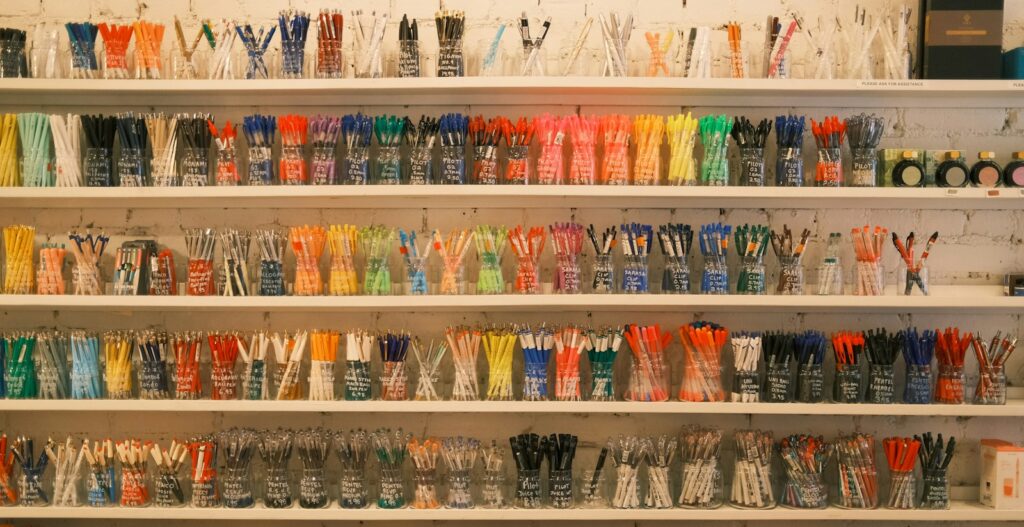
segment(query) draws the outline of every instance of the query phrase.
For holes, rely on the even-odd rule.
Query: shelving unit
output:
[[[324,311],[335,312],[500,311],[561,312],[655,311],[833,313],[960,313],[967,308],[976,313],[1024,313],[1024,302],[1021,298],[1004,296],[1002,287],[985,285],[941,286],[931,286],[931,296],[898,296],[890,287],[885,296],[843,296],[703,295],[699,294],[681,295],[650,294],[640,295],[569,295],[551,294],[523,295],[509,294],[503,295],[347,296],[226,297],[148,296],[0,295],[0,310],[76,311],[101,309],[119,312],[145,311],[186,312],[313,312]]]
[[[567,77],[482,77],[436,78],[223,80],[140,80],[0,79],[0,105],[44,104],[50,106],[73,105],[147,105],[157,101],[164,105],[192,104],[200,95],[205,105],[245,105],[256,101],[264,105],[285,104],[289,106],[388,105],[402,104],[408,96],[415,96],[417,104],[434,105],[494,104],[499,98],[502,105],[555,104],[592,104],[612,101],[617,106],[639,106],[660,105],[773,107],[799,105],[805,107],[887,107],[986,108],[1019,106],[1024,99],[1024,80],[911,80],[899,81],[834,79],[725,79]]]
[[[1024,392],[1020,398],[1010,399],[1005,406],[968,405],[852,404],[766,403],[694,403],[684,402],[638,403],[622,401],[610,402],[507,401],[260,401],[176,400],[0,400],[0,412],[106,412],[129,413],[133,412],[244,413],[334,413],[344,414],[395,413],[518,414],[548,414],[717,415],[833,415],[856,416],[932,416],[955,417],[1024,417]]]
[[[699,107],[810,108],[933,108],[939,110],[1024,107],[1024,81],[901,81],[536,77],[468,77],[464,78],[298,80],[169,81],[0,79],[0,104],[11,111],[98,111],[203,106],[215,114],[250,107],[311,113],[323,108],[399,108],[413,98],[417,106],[551,106],[602,105],[635,114],[642,107],[681,108]],[[74,209],[207,209],[215,227],[232,223],[249,209],[463,209],[468,208],[514,210],[553,208],[642,209],[813,209],[836,211],[867,209],[922,210],[1024,210],[1023,189],[690,187],[526,186],[466,186],[305,186],[169,188],[0,188],[0,209],[53,209],[53,214],[75,214]],[[74,312],[93,326],[118,324],[115,315],[138,313],[157,320],[163,315],[259,313],[506,313],[509,320],[524,313],[634,313],[881,314],[1000,315],[1024,315],[1024,300],[1004,296],[1001,287],[990,285],[932,286],[932,296],[858,296],[562,295],[286,297],[153,297],[0,295],[0,313],[27,312],[26,318],[46,319],[53,313]],[[549,415],[568,421],[579,416],[666,416],[665,424],[677,415],[764,416],[859,416],[870,425],[891,416],[912,417],[925,428],[931,418],[980,418],[997,424],[1024,417],[1024,390],[1012,388],[1006,406],[946,405],[788,404],[474,401],[365,401],[0,400],[0,413],[13,424],[38,422],[58,428],[62,418],[115,422],[133,420],[134,431],[145,430],[146,419],[190,420],[207,413],[259,425],[265,413],[287,427],[287,415],[356,416],[361,425],[383,415],[455,414],[491,425]],[[929,522],[1020,521],[1024,512],[989,509],[976,504],[974,491],[958,493],[950,510],[737,509],[726,506],[715,510],[509,509],[438,510],[324,509],[211,509],[8,507],[0,509],[0,518],[15,520],[134,520],[251,521],[536,521],[758,521]],[[832,436],[836,430],[817,430],[812,420],[806,431]],[[587,441],[600,441],[607,430],[592,431]]]
[[[779,507],[768,510],[737,509],[726,506],[711,510],[679,509],[626,509],[476,509],[462,510],[442,509],[428,510],[406,509],[388,510],[372,508],[364,509],[342,509],[335,507],[323,509],[267,509],[260,506],[248,509],[160,508],[74,508],[52,507],[41,508],[19,507],[4,508],[0,513],[3,517],[13,519],[23,518],[46,519],[71,518],[121,520],[137,519],[226,521],[233,520],[318,521],[336,520],[359,521],[398,521],[403,520],[466,521],[522,520],[545,521],[585,520],[594,521],[622,520],[639,521],[679,521],[683,520],[734,521],[758,520],[819,521],[826,520],[863,521],[1020,521],[1021,511],[993,510],[967,501],[954,501],[949,510],[891,510],[882,508],[870,510],[848,510],[831,507],[819,510],[796,510]]]
[[[387,186],[282,186],[102,188],[0,188],[0,206],[20,208],[177,208],[182,209],[205,208],[243,209],[248,208],[332,208],[381,209],[418,207],[459,208],[471,202],[475,208],[506,209],[551,208],[558,207],[635,209],[649,207],[672,208],[736,208],[855,209],[868,208],[889,209],[1024,210],[1024,189],[1014,188],[835,188],[639,186],[479,186],[415,185]]]

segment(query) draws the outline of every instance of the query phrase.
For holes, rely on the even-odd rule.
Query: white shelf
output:
[[[583,521],[669,521],[692,520],[732,521],[767,520],[816,521],[830,520],[865,521],[937,522],[942,521],[1019,521],[1024,514],[1021,510],[994,510],[973,502],[954,501],[949,510],[848,510],[831,507],[819,510],[795,510],[778,507],[770,510],[754,510],[738,509],[727,506],[712,510],[674,509],[653,510],[591,509],[482,509],[456,510],[448,509],[420,510],[407,508],[394,510],[369,509],[339,509],[336,504],[326,509],[267,509],[262,506],[246,509],[202,508],[179,508],[7,507],[0,509],[0,517],[11,519],[54,519],[61,518],[127,520],[134,519],[223,521],[229,520],[324,521],[388,521],[411,520],[492,521],[496,520]]]
[[[548,105],[613,104],[619,106],[665,106],[824,107],[887,107],[992,108],[1015,107],[1024,102],[1024,80],[919,80],[897,81],[874,80],[754,79],[612,78],[590,77],[468,77],[460,78],[256,80],[130,80],[0,79],[0,105],[95,106],[167,106],[191,104],[200,99],[204,106],[288,105],[293,106],[407,105],[411,94],[418,105],[469,105],[492,104]]]
[[[0,412],[131,412],[300,413],[404,413],[515,414],[587,414],[752,415],[807,415],[965,417],[1024,417],[1024,399],[1010,399],[1005,406],[971,405],[850,404],[768,403],[693,403],[685,402],[639,403],[622,401],[610,402],[504,401],[271,401],[159,400],[0,400]]]
[[[25,310],[63,311],[102,310],[113,312],[153,311],[176,312],[415,312],[419,311],[558,312],[564,311],[587,312],[631,312],[654,311],[711,312],[866,313],[882,314],[891,313],[990,313],[1008,314],[1024,312],[1024,299],[1002,296],[1003,287],[983,285],[944,286],[934,285],[931,296],[897,296],[890,290],[887,296],[863,297],[847,295],[840,296],[708,295],[676,295],[656,294],[634,295],[568,295],[546,294],[535,295],[393,296],[246,297],[132,296],[94,296],[0,295],[0,311]]]
[[[483,208],[755,208],[833,209],[837,208],[950,209],[1024,209],[1024,189],[1014,188],[985,189],[977,188],[837,188],[625,186],[526,186],[373,185],[369,186],[274,186],[134,188],[35,188],[17,187],[0,188],[0,207],[25,208],[316,208],[464,208],[468,206]]]

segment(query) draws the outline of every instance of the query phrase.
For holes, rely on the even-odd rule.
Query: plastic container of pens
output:
[[[137,369],[139,392],[139,398],[148,400],[161,399],[167,399],[170,395],[169,386],[167,364],[165,360],[147,360],[143,359],[141,363],[141,367]]]
[[[375,165],[375,174],[377,184],[385,184],[396,185],[402,183],[401,160],[398,146],[380,146],[377,151],[377,155]]]
[[[776,500],[772,470],[773,442],[771,433],[758,430],[741,430],[734,433],[736,455],[734,466],[730,502],[734,507],[746,509],[769,509],[776,507]]]
[[[498,149],[496,146],[488,145],[478,145],[473,147],[473,180],[475,184],[490,185],[494,185],[499,183],[498,179],[498,161],[497,157]]]
[[[400,468],[383,468],[382,466],[378,482],[378,494],[377,507],[383,509],[396,509],[405,507],[405,497],[403,477]]]
[[[766,402],[789,402],[793,399],[792,372],[791,363],[787,361],[776,363],[769,363],[767,367],[764,388],[764,395],[763,400]],[[806,380],[811,381],[810,376]]]
[[[449,39],[445,38],[440,43],[436,61],[437,67],[436,72],[438,77],[461,77],[465,76],[465,62],[463,50],[463,42],[461,38],[455,39]],[[461,35],[461,27],[459,30]]]
[[[175,165],[175,157],[176,153],[175,149],[158,147],[152,149],[152,157],[150,160],[150,179],[152,186],[159,187],[170,187],[179,186],[179,181],[177,176],[179,167]]]
[[[118,185],[125,187],[141,187],[146,185],[145,176],[145,155],[143,150],[138,148],[122,148],[117,159],[116,166]]]
[[[913,470],[898,470],[890,472],[890,487],[886,507],[890,509],[914,509],[916,498],[916,478]]]
[[[724,502],[724,487],[719,455],[717,451],[697,451],[701,454],[685,457],[689,455],[684,449],[684,461],[682,467],[682,481],[678,503],[680,507],[690,509],[715,509],[721,507]]]
[[[116,505],[116,484],[113,466],[108,469],[103,468],[90,470],[85,480],[87,504],[91,507],[108,507]]]
[[[542,496],[541,477],[539,469],[520,469],[517,473],[514,497],[514,507],[522,509],[537,509],[542,507]]]
[[[614,278],[616,274],[614,262],[612,254],[595,254],[591,275],[593,276],[591,292],[598,294],[607,294],[616,292],[615,282]]]
[[[1004,364],[983,364],[979,366],[978,382],[976,387],[974,399],[974,404],[987,405],[1006,405],[1007,378]]]
[[[622,292],[627,293],[649,293],[648,265],[648,257],[645,255],[626,255],[623,267]]]
[[[107,187],[114,186],[112,155],[110,149],[101,147],[97,148],[86,148],[83,164],[83,175],[86,187]]]
[[[911,296],[909,295],[920,294],[925,296],[929,296],[929,268],[925,265],[921,265],[915,268],[908,267],[905,263],[901,263],[897,276],[897,290],[900,295]]]
[[[833,386],[832,401],[838,403],[858,403],[862,402],[862,373],[859,364],[837,364]]]
[[[946,510],[950,508],[950,482],[945,468],[922,467],[922,493],[919,505],[919,509],[940,510]]]
[[[248,184],[252,186],[274,185],[274,165],[270,146],[254,146],[247,149],[247,170]]]
[[[209,178],[209,151],[205,148],[200,148],[192,147],[184,149],[182,156],[180,167],[182,186],[206,186]]]
[[[868,370],[868,378],[865,402],[873,404],[892,404],[895,399],[895,370],[893,366],[888,364],[870,364]]]
[[[776,180],[775,185],[781,187],[800,187],[804,186],[804,181],[802,151],[800,147],[780,147],[777,152],[776,167]]]
[[[156,507],[181,507],[185,506],[183,488],[177,470],[168,467],[164,465],[160,465],[157,473],[154,477],[154,497],[153,502]]]
[[[18,479],[18,504],[21,506],[40,507],[49,505],[48,495],[44,488],[43,476],[45,469],[45,464],[41,469],[23,470],[23,474]]]
[[[336,154],[336,150],[334,146],[314,146],[312,150],[310,167],[312,185],[332,185],[337,183]]]
[[[930,364],[907,364],[905,375],[905,386],[903,396],[903,402],[907,404],[931,404],[933,395],[932,374],[932,369]]]
[[[843,172],[841,148],[825,147],[817,149],[816,182],[816,186],[821,187],[839,187],[843,185],[844,177]]]
[[[704,155],[701,167],[701,181],[707,186],[725,186],[729,184],[729,172],[727,152],[728,144],[723,137],[720,140],[716,139],[713,143],[712,147],[704,149]]]
[[[531,180],[531,175],[529,153],[529,145],[517,145],[515,146],[510,146],[507,151],[507,157],[504,176],[504,183],[509,184],[522,185],[529,184]]]
[[[483,473],[481,489],[481,506],[488,509],[503,508],[508,506],[506,495],[506,479],[504,471],[499,468],[486,468]]]
[[[819,403],[824,401],[824,375],[822,363],[812,363],[810,364],[799,364],[797,374],[797,383],[795,401],[803,403]]]
[[[285,296],[285,287],[283,271],[283,265],[280,259],[276,257],[265,259],[261,259],[259,269],[259,295],[264,296]]]
[[[433,147],[425,145],[415,145],[410,148],[408,164],[408,183],[416,185],[423,184],[430,184],[434,183],[434,176]]]
[[[737,293],[749,295],[764,295],[767,291],[767,285],[765,267],[763,263],[759,261],[744,262],[741,268],[737,283]]]
[[[466,184],[465,167],[465,151],[463,145],[442,145],[441,150],[440,173],[440,184]]]
[[[348,360],[344,378],[345,385],[344,392],[344,399],[348,401],[359,401],[370,400],[372,397],[370,375],[370,364],[367,362]]]
[[[684,256],[666,256],[665,259],[662,277],[662,292],[673,294],[685,294],[690,292],[690,270],[688,265]]]
[[[253,489],[253,478],[251,468],[247,466],[242,468],[224,468],[220,475],[221,492],[222,502],[225,508],[239,509],[240,508],[252,508],[255,504]]]
[[[854,289],[856,295],[865,296],[881,296],[885,288],[885,277],[884,266],[879,259],[868,260],[858,259],[853,270],[853,274],[852,281],[855,285]]]
[[[723,261],[707,258],[705,262],[702,274],[702,286],[701,290],[703,294],[729,294],[728,271],[728,267]]]
[[[352,146],[346,150],[343,165],[343,184],[354,185],[364,185],[370,183],[369,155],[370,151],[369,147],[357,146]],[[382,178],[377,180],[381,183],[393,183],[390,181],[384,181]]]
[[[878,155],[875,148],[851,148],[851,176],[849,182],[850,186],[861,187],[874,187],[878,185]]]
[[[740,186],[765,186],[765,153],[764,148],[752,147],[739,148],[739,172],[738,177]]]
[[[804,270],[799,256],[785,256],[779,258],[779,272],[777,286],[775,292],[780,295],[800,295],[804,294]]]
[[[936,379],[935,394],[935,403],[942,404],[963,404],[965,399],[965,380],[964,369],[962,365],[944,364],[940,362]]]

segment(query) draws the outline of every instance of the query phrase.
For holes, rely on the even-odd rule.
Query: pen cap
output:
[[[979,155],[978,156],[979,160],[990,160],[994,159],[995,155],[995,153],[991,151],[982,151],[977,154]]]
[[[917,150],[906,150],[902,152],[902,159],[917,159],[919,155]]]
[[[944,158],[946,160],[957,160],[961,158],[961,152],[956,150],[945,151]]]
[[[1017,151],[1012,154],[1012,158],[1015,160],[1024,160],[1024,151]]]

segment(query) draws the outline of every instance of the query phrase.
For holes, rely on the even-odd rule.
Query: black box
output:
[[[921,79],[997,79],[1001,77],[1002,63],[1002,41],[1004,0],[921,0],[920,42],[921,56]]]

